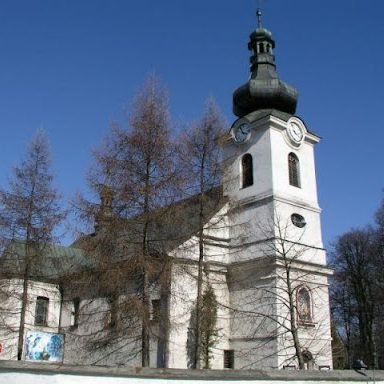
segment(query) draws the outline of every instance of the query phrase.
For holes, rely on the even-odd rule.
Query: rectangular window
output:
[[[79,322],[79,316],[80,304],[80,300],[78,297],[73,299],[72,305],[71,322],[71,326],[75,328],[78,326]]]
[[[224,368],[230,369],[234,369],[234,350],[224,350]]]
[[[154,321],[159,321],[160,315],[160,300],[158,299],[154,299],[156,300],[152,300],[152,307],[151,320]]]
[[[47,326],[48,309],[49,303],[49,299],[46,297],[38,296],[36,300],[35,315],[35,325],[42,326]]]
[[[112,295],[112,296],[108,298],[109,304],[108,323],[108,327],[113,329],[117,327],[118,326],[119,308],[119,297],[116,295]]]

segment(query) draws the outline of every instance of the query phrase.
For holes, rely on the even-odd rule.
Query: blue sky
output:
[[[169,89],[172,115],[177,124],[195,119],[200,115],[205,101],[210,95],[214,96],[230,124],[234,119],[231,109],[232,91],[248,78],[248,35],[256,26],[256,0],[1,0],[0,5],[0,125],[1,129],[0,184],[4,186],[11,167],[18,163],[27,143],[38,128],[43,127],[50,139],[57,186],[66,199],[86,189],[85,176],[91,162],[91,151],[100,143],[112,119],[120,118],[122,109],[126,107],[149,73],[155,71]],[[304,119],[310,129],[323,138],[316,151],[319,197],[323,212],[322,220],[324,240],[326,244],[348,229],[369,223],[383,196],[384,86],[383,62],[384,4],[383,0],[325,0],[321,1],[295,0],[261,0],[264,26],[271,30],[276,41],[275,54],[279,76],[299,90],[298,115]]]

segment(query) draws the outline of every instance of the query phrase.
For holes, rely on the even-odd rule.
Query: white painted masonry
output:
[[[126,368],[76,367],[36,363],[10,362],[1,361],[0,366],[0,382],[10,384],[118,384],[170,383],[177,384],[228,384],[232,383],[263,384],[344,384],[369,383],[384,384],[384,371],[366,371],[362,372],[348,371],[330,371],[326,372],[304,371],[298,372],[269,370],[244,371],[176,370],[169,369],[165,370],[144,369],[138,370]]]

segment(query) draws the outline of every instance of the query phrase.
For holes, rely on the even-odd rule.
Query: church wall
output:
[[[248,141],[242,144],[228,143],[225,147],[225,163],[227,167],[224,180],[225,191],[234,201],[259,200],[271,195],[280,196],[314,208],[318,209],[316,177],[313,147],[313,142],[305,141],[299,147],[291,145],[286,133],[287,122],[275,118],[252,122],[251,135]],[[253,161],[253,177],[254,185],[242,189],[241,170],[241,160],[245,153],[251,154]],[[288,154],[292,152],[298,156],[300,164],[300,173],[301,189],[290,185],[288,175]]]
[[[193,344],[193,330],[194,324],[193,320],[196,303],[197,287],[197,265],[178,262],[174,264],[172,268],[171,289],[172,294],[170,298],[169,311],[170,330],[169,333],[169,352],[168,367],[173,368],[186,368],[191,367]],[[216,270],[211,268],[205,281],[209,281],[213,289],[218,303],[217,312],[217,327],[219,334],[216,345],[212,350],[212,355],[211,368],[216,369],[223,369],[223,349],[229,349],[228,339],[229,335],[228,291],[226,281],[225,270]]]
[[[311,320],[307,322],[300,321],[298,316],[299,304],[297,301],[297,289],[294,293],[294,303],[297,323],[299,328],[299,338],[303,350],[309,350],[313,356],[315,366],[326,365],[332,367],[329,302],[328,283],[328,278],[323,272],[315,273],[304,268],[302,270],[294,268],[291,271],[291,281],[293,289],[304,286],[309,290],[311,299]],[[277,299],[277,316],[281,319],[286,319],[284,324],[286,328],[282,327],[278,333],[278,350],[279,368],[283,368],[284,365],[291,364],[298,365],[295,355],[291,333],[285,331],[291,329],[288,312],[288,296],[286,293],[282,298]],[[287,280],[283,268],[277,270],[277,274],[281,277],[277,281],[277,286],[280,292],[287,292]]]
[[[60,313],[60,293],[58,285],[34,281],[28,281],[28,301],[25,314],[25,338],[28,331],[58,332]],[[22,301],[23,280],[19,279],[10,279],[0,281],[0,289],[2,298],[1,303],[0,334],[0,342],[3,346],[3,351],[0,355],[0,359],[17,359],[17,349]],[[36,300],[39,295],[49,299],[47,318],[47,326],[35,325],[35,316]]]
[[[230,225],[227,214],[228,206],[226,205],[218,211],[208,222],[204,227],[204,251],[205,261],[216,263],[223,263],[225,264],[229,262],[228,240],[230,237]],[[199,259],[199,240],[197,236],[193,236],[168,254],[178,259],[186,259],[196,261]]]
[[[230,236],[230,224],[228,217],[228,213],[229,205],[227,204],[218,211],[204,227],[204,235],[206,238],[204,244],[205,261],[215,263],[222,263],[226,264],[230,261],[229,256],[230,258],[228,247]],[[198,254],[195,249],[195,255],[199,255]]]
[[[273,181],[275,197],[275,223],[283,229],[288,229],[286,236],[287,239],[303,244],[307,244],[312,247],[322,249],[323,247],[321,232],[320,214],[320,210],[318,206],[315,170],[313,144],[305,141],[298,149],[290,145],[286,133],[274,128],[271,132],[271,144],[274,155],[272,159],[273,167]],[[288,162],[288,156],[291,152],[295,153],[298,157],[300,163],[299,170],[300,188],[290,185],[289,181]],[[304,228],[298,228],[293,225],[291,221],[291,216],[294,212],[303,216],[307,224]],[[304,257],[308,261],[322,264],[326,263],[324,252],[316,252],[316,256],[312,250],[312,255]]]
[[[0,359],[17,359],[18,330],[20,322],[21,302],[21,280],[14,279],[12,280],[2,280],[0,283],[0,303],[1,308],[0,321],[0,342],[2,345],[2,351],[0,354]]]
[[[235,351],[234,353],[234,365],[235,369],[276,369],[278,366],[276,340],[275,338],[261,337],[249,339],[246,338],[242,339],[231,339],[230,347]]]
[[[128,325],[123,316],[120,316],[123,307],[117,307],[116,320],[116,326],[110,326],[111,315],[110,310],[110,305],[105,298],[90,299],[82,300],[80,305],[78,325],[74,326],[72,321],[73,319],[70,313],[73,309],[72,302],[66,302],[63,308],[63,330],[66,334],[65,355],[65,363],[72,364],[91,364],[117,366],[120,365],[137,366],[141,365],[141,358],[140,349],[141,347],[140,336],[141,329],[140,324],[137,320],[132,324]],[[156,367],[156,357],[151,358],[151,366]],[[151,347],[153,350],[153,341]]]
[[[289,331],[290,327],[288,309],[287,282],[283,268],[276,267],[274,257],[266,257],[253,262],[242,263],[229,267],[230,306],[235,309],[231,315],[231,349],[235,349],[235,368],[281,368],[285,365],[296,364],[292,338]],[[327,275],[330,270],[321,270],[320,266],[311,266],[294,263],[292,267],[291,281],[294,287],[305,285],[311,291],[313,322],[300,326],[299,335],[303,348],[310,350],[314,357],[316,366],[327,365],[332,367],[328,287]],[[293,302],[296,308],[296,295]],[[279,326],[280,321],[285,326]]]
[[[107,316],[108,306],[106,300],[102,298],[82,300],[80,303],[78,324],[76,327],[72,321],[72,316],[73,306],[71,301],[66,301],[63,306],[62,311],[62,328],[66,335],[65,352],[65,357],[64,362],[68,364],[93,364],[105,354],[104,350],[97,346],[96,342],[104,336],[103,330],[107,324]]]
[[[118,307],[116,326],[111,327],[109,323],[110,319],[110,306],[105,298],[99,298],[82,300],[80,306],[80,314],[77,326],[73,326],[72,317],[70,314],[73,309],[71,302],[67,301],[63,306],[63,330],[66,334],[65,357],[65,363],[72,364],[90,364],[116,366],[141,366],[141,322],[137,319],[127,317],[123,304],[124,296],[120,296],[121,307]],[[150,367],[157,368],[162,362],[158,355],[158,338],[161,337],[158,320],[151,320],[150,341]],[[158,295],[154,295],[151,299],[158,299]]]
[[[224,370],[220,371],[204,370],[191,370],[187,372],[178,370],[164,370],[127,368],[123,367],[112,369],[105,367],[76,367],[57,364],[14,362],[6,362],[2,361],[0,365],[0,381],[9,384],[53,384],[57,383],[68,384],[76,383],[81,384],[135,384],[142,383],[207,384],[211,383],[218,384],[238,383],[257,384],[299,384],[309,383],[330,384],[375,383],[380,384],[384,383],[384,371],[358,371],[350,370],[328,371],[298,371],[286,370],[282,371],[272,370]]]
[[[257,258],[264,257],[272,252],[266,240],[274,237],[273,216],[273,204],[271,200],[262,204],[255,203],[243,204],[239,203],[237,209],[230,213],[232,226],[230,237],[230,262],[236,263]]]
[[[231,243],[231,248],[229,252],[229,257],[231,262],[239,262],[255,258],[264,257],[276,253],[276,245],[270,244],[268,239],[281,237],[280,244],[285,243],[285,245],[296,243],[295,248],[285,247],[290,250],[288,257],[299,258],[304,261],[317,264],[326,265],[326,254],[321,239],[321,234],[320,217],[318,213],[289,203],[273,200],[262,205],[252,204],[240,206],[239,212],[232,214],[232,222],[235,223],[230,235]],[[293,225],[291,217],[294,213],[302,215],[306,219],[306,224],[304,228],[299,228]]]
[[[227,160],[229,166],[226,180],[235,180],[226,183],[226,190],[233,206],[238,206],[244,209],[238,214],[232,214],[232,221],[237,224],[242,223],[244,227],[248,226],[248,232],[252,237],[247,242],[269,237],[273,231],[275,236],[279,235],[277,226],[281,229],[289,228],[286,239],[309,245],[318,251],[303,252],[307,255],[303,258],[310,262],[326,264],[325,254],[322,250],[323,246],[321,233],[320,210],[317,200],[317,194],[313,147],[313,140],[318,140],[314,136],[309,140],[305,141],[298,147],[292,146],[286,132],[286,122],[273,117],[268,117],[252,123],[251,135],[248,141],[240,145],[233,143],[225,148]],[[250,153],[253,158],[253,185],[246,188],[241,188],[241,158],[246,153]],[[300,163],[300,170],[301,188],[289,185],[288,156],[292,152],[298,156]],[[302,215],[308,224],[302,229],[293,226],[290,218],[293,213]],[[256,247],[250,252],[243,253],[241,259],[251,254],[257,257],[266,252],[262,248]]]
[[[276,324],[273,320],[276,312],[275,301],[275,281],[273,260],[265,258],[257,261],[246,263],[231,267],[229,275],[230,283],[230,305],[233,310],[231,314],[231,338],[230,343],[231,347],[235,352],[235,368],[242,369],[248,369],[273,368],[277,367],[277,355]]]
[[[281,231],[283,237],[281,238],[286,242],[295,242],[297,245],[292,251],[291,257],[297,257],[308,262],[326,265],[326,254],[323,245],[321,235],[321,226],[319,213],[302,207],[289,202],[276,200],[274,211],[275,211],[276,235],[279,236],[279,231]],[[304,217],[306,224],[303,228],[299,228],[292,223],[292,214],[298,214]],[[296,252],[296,256],[292,254]]]
[[[251,138],[249,141],[240,145],[234,144],[225,146],[225,165],[227,167],[224,180],[225,189],[224,190],[231,200],[237,202],[250,199],[253,201],[258,200],[271,195],[272,191],[272,171],[270,137],[270,132],[263,127],[258,129],[252,129]],[[251,154],[253,159],[253,174],[254,184],[250,187],[242,188],[241,171],[241,159],[245,153]]]
[[[273,183],[273,189],[276,196],[285,196],[283,197],[311,207],[318,208],[317,193],[315,165],[314,160],[313,144],[305,141],[298,147],[291,145],[284,128],[288,124],[281,122],[278,127],[270,130],[271,134],[271,150],[273,154],[271,159],[272,163]],[[288,157],[289,153],[295,153],[299,160],[299,172],[300,188],[290,185],[289,181],[288,162]]]

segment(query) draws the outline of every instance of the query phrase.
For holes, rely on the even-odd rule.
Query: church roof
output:
[[[55,245],[39,245],[31,258],[30,269],[28,275],[30,279],[49,282],[58,282],[61,278],[84,271],[91,271],[97,269],[98,255],[102,254],[103,259],[116,264],[126,261],[141,253],[142,240],[141,236],[143,229],[144,221],[142,215],[128,220],[119,220],[119,225],[115,226],[116,222],[112,222],[108,228],[101,228],[95,233],[81,237],[70,247]],[[168,253],[197,233],[199,229],[199,196],[195,195],[189,198],[179,201],[169,206],[161,208],[155,211],[149,224],[148,237],[149,250],[152,255]],[[26,245],[25,241],[11,240],[0,258],[0,278],[23,278],[26,266]],[[208,222],[217,211],[224,205],[226,200],[223,196],[221,185],[204,194],[204,223]]]
[[[262,109],[251,112],[245,117],[251,122],[262,119],[263,118],[271,115],[280,119],[287,122],[292,116],[291,114],[275,109]]]
[[[147,242],[150,254],[167,254],[199,232],[199,217],[200,213],[199,196],[198,194],[186,199],[178,201],[168,206],[160,208],[150,213],[150,217],[139,216],[129,219],[109,218],[109,221],[103,221],[103,227],[98,227],[96,232],[78,239],[73,245],[82,249],[88,253],[97,255],[108,253],[109,260],[116,262],[129,259],[132,255],[139,255],[142,251],[142,237],[144,225],[148,224]],[[205,224],[223,207],[227,200],[223,195],[223,187],[219,186],[210,190],[203,195],[204,201],[202,215]],[[110,252],[106,251],[105,246],[107,246],[110,241]]]
[[[289,113],[285,112],[275,109],[261,109],[252,112],[243,117],[251,123],[264,118],[264,117],[273,116],[277,118],[286,122],[293,116]],[[307,132],[313,135],[318,136],[317,134],[309,129],[308,128],[305,122],[300,116],[300,119],[304,124],[307,130]],[[232,124],[234,125],[239,120],[237,120]]]
[[[255,31],[251,33],[248,48],[251,51],[250,66],[251,75],[249,80],[235,91],[233,95],[233,113],[240,118],[254,111],[262,109],[274,109],[294,115],[296,109],[298,94],[296,89],[278,78],[273,51],[275,44],[271,32],[261,26],[261,13],[259,9],[257,12],[258,20],[258,27]]]
[[[104,247],[111,241],[111,250],[108,255],[111,260],[118,261],[125,260],[142,252],[142,237],[144,225],[148,224],[147,241],[150,254],[167,254],[199,232],[199,217],[200,213],[199,194],[174,203],[168,206],[160,208],[150,213],[149,217],[144,215],[135,217],[130,219],[118,219],[110,218],[109,223],[104,221],[104,227],[100,228],[94,233],[83,237],[77,240],[73,245],[82,249],[89,253],[106,253]],[[227,200],[223,195],[222,185],[210,190],[203,195],[204,200],[203,219],[205,224],[223,207]]]
[[[33,250],[33,243],[31,247],[33,254],[30,258],[30,270],[28,274],[29,278],[35,279],[41,281],[56,281],[60,276],[70,274],[81,269],[91,267],[91,263],[82,250],[77,248],[54,245],[39,245]],[[11,240],[0,258],[0,277],[5,278],[18,277],[22,278],[24,274],[26,266],[26,242],[17,240]]]

